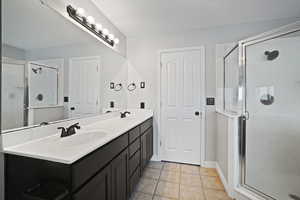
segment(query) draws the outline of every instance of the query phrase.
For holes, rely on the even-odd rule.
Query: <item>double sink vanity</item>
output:
[[[153,155],[153,112],[145,110],[130,114],[130,115],[124,118],[117,116],[82,126],[72,136],[62,137],[59,133],[5,148],[5,161],[6,199],[12,200],[27,199],[33,199],[32,195],[49,196],[54,195],[56,200],[66,200],[70,199],[77,200],[125,200],[129,198],[139,180],[146,165]],[[50,186],[52,194],[45,194]]]

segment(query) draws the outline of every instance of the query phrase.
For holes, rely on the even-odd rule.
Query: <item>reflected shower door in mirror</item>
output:
[[[102,114],[109,110],[126,109],[126,93],[125,89],[116,90],[110,89],[110,83],[127,85],[127,61],[123,56],[105,45],[77,26],[65,15],[38,0],[25,1],[15,0],[3,0],[2,5],[2,59],[1,68],[2,72],[1,83],[2,87],[1,98],[1,105],[2,133],[10,132],[20,128],[44,125],[50,123],[68,119]]]

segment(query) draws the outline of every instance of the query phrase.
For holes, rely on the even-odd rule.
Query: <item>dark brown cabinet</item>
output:
[[[128,196],[128,191],[129,186],[127,182],[128,178],[128,150],[126,149],[116,158],[112,161],[111,165],[112,177],[112,200],[126,200]]]
[[[128,196],[129,185],[127,179],[128,181],[128,150],[126,149],[116,157],[112,161],[107,167],[99,172],[96,176],[74,195],[74,200],[87,200],[85,199],[94,200],[127,200]]]
[[[141,170],[143,171],[146,166],[147,162],[147,135],[145,134],[141,136]]]
[[[112,176],[111,170],[111,166],[108,166],[100,172],[84,187],[78,192],[73,195],[73,199],[76,200],[87,200],[85,199],[94,200],[112,200],[112,189],[111,174]]]
[[[6,177],[5,181],[6,185],[6,199],[13,200],[18,200],[22,199],[22,195],[25,190],[39,184],[42,181],[53,181],[64,185],[68,192],[67,200],[128,200],[140,178],[143,171],[153,154],[153,138],[152,117],[137,126],[106,144],[100,147],[93,152],[85,156],[72,164],[66,164],[15,155],[5,154],[5,160],[6,168],[5,172]],[[27,172],[24,175],[24,166]]]
[[[146,149],[147,147],[146,154],[146,158],[148,162],[152,157],[153,155],[153,129],[152,127],[150,128],[146,131]]]
[[[152,158],[153,154],[153,128],[151,127],[145,131],[141,137],[141,170],[143,171],[150,159]]]

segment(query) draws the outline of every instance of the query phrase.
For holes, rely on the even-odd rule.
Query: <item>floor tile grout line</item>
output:
[[[152,196],[152,200],[154,199],[158,185],[160,181],[160,179],[163,167],[164,167],[164,163],[160,170],[160,174],[157,180],[157,181],[154,192]]]
[[[182,174],[182,166],[180,166],[180,170],[179,174],[180,172],[179,186],[179,190],[178,199],[181,199],[181,188]]]

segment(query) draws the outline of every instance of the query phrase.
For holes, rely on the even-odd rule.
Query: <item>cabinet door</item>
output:
[[[112,200],[111,197],[111,190],[112,186],[111,181],[111,168],[112,167],[108,166],[96,175],[92,180],[73,196],[73,199],[76,200]]]
[[[129,160],[128,150],[126,149],[116,158],[112,161],[111,165],[112,173],[112,200],[126,200],[128,196],[128,158]]]
[[[146,143],[147,150],[146,154],[147,162],[150,161],[151,157],[152,159],[153,153],[153,128],[149,128],[146,133],[146,141],[147,145]]]
[[[142,135],[141,138],[141,171],[143,171],[146,166],[147,162],[147,135],[146,133]]]

